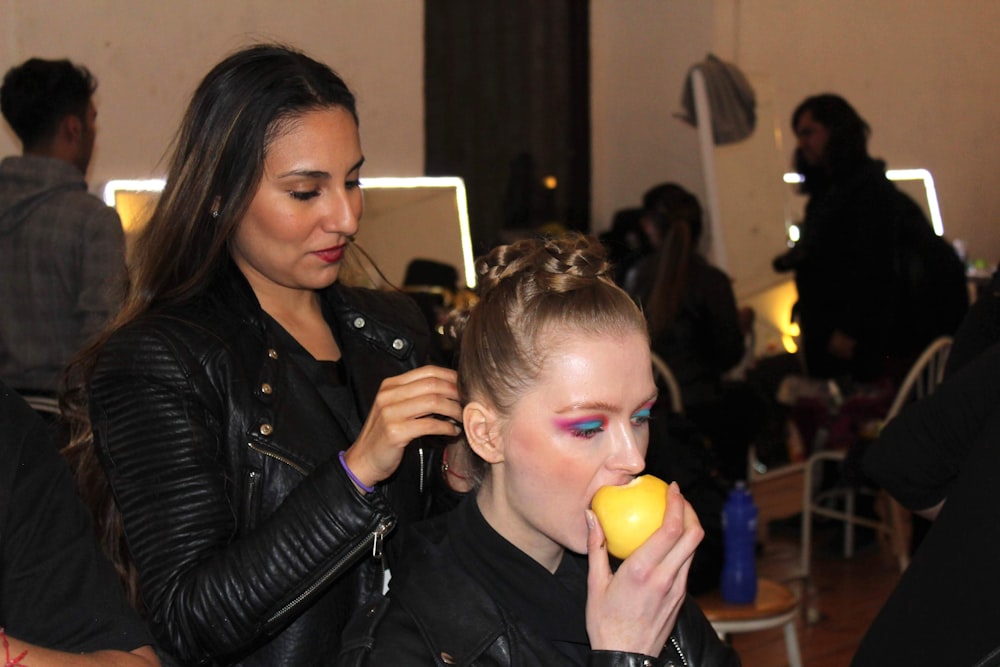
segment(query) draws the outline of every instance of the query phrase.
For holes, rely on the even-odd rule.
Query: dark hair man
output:
[[[85,177],[95,143],[97,113],[92,99],[97,83],[89,71],[66,60],[45,60],[33,58],[7,71],[0,89],[0,110],[23,145],[22,155],[6,157],[0,164],[0,378],[20,391],[37,394],[54,394],[64,364],[119,306],[124,278],[124,235],[117,212],[87,192]]]

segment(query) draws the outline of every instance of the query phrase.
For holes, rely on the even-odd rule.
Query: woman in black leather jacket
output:
[[[163,649],[186,665],[328,665],[337,653],[340,632],[352,612],[383,590],[384,540],[396,525],[427,515],[435,465],[429,450],[412,441],[428,436],[455,437],[460,416],[454,371],[422,365],[427,347],[426,324],[406,296],[340,285],[337,281],[364,206],[359,181],[362,159],[353,94],[328,67],[284,46],[258,45],[233,54],[215,67],[197,89],[178,136],[164,192],[136,247],[133,282],[124,310],[75,366],[76,386],[90,386],[68,396],[79,420],[74,448],[84,489],[98,513],[104,539]]]
[[[461,665],[724,666],[740,664],[736,654],[723,644],[685,589],[693,553],[703,535],[695,513],[674,484],[670,486],[663,525],[613,571],[601,527],[589,505],[601,486],[626,484],[643,470],[650,410],[656,398],[645,319],[630,297],[615,285],[599,241],[576,235],[550,240],[526,240],[498,248],[476,264],[481,299],[458,329],[463,328],[459,373],[467,451],[444,466],[446,474],[478,485],[455,511],[411,527],[404,539],[408,561],[394,570],[388,597],[357,616],[345,633],[340,665]]]

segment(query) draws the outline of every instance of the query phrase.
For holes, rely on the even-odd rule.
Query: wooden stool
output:
[[[722,638],[729,634],[752,632],[784,625],[785,641],[790,667],[802,667],[801,658],[795,625],[799,603],[798,596],[786,585],[767,579],[759,578],[756,599],[752,604],[733,604],[723,601],[718,590],[695,598],[697,602],[717,633]]]

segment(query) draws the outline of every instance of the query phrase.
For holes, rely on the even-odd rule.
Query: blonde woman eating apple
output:
[[[599,488],[625,485],[643,471],[650,410],[657,397],[651,367],[646,322],[634,303],[611,279],[611,269],[597,240],[574,235],[547,240],[526,240],[497,248],[476,264],[481,299],[465,317],[455,317],[456,332],[461,334],[459,385],[468,450],[447,463],[446,473],[476,488],[455,511],[412,527],[401,540],[408,557],[394,569],[388,596],[355,618],[345,633],[340,665],[441,665],[738,666],[738,656],[721,642],[685,589],[693,552],[704,534],[693,511],[675,484],[670,485],[663,525],[622,562],[609,557],[604,533],[590,506]]]

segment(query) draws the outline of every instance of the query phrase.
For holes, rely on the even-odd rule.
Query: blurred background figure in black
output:
[[[625,281],[630,293],[642,306],[649,323],[652,348],[672,370],[680,386],[685,414],[709,440],[723,478],[729,483],[746,478],[749,446],[763,426],[763,402],[747,383],[725,380],[725,374],[744,358],[746,338],[753,319],[750,311],[741,313],[737,306],[730,278],[707,261],[697,250],[703,226],[701,207],[696,197],[677,184],[665,183],[650,189],[644,197],[641,223],[653,252],[638,262]]]
[[[798,244],[774,260],[775,271],[794,271],[798,298],[796,312],[800,323],[807,373],[813,377],[835,379],[844,384],[888,379],[896,385],[925,347],[938,335],[953,334],[968,307],[964,265],[949,244],[938,236],[918,205],[885,177],[886,164],[869,156],[867,146],[871,128],[852,106],[839,95],[823,94],[805,99],[792,114],[792,127],[799,142],[794,157],[796,170],[804,177],[800,190],[809,196]]]
[[[600,235],[599,239],[608,250],[608,256],[614,267],[614,279],[618,285],[624,287],[629,270],[652,250],[647,236],[642,229],[641,222],[643,212],[642,208],[627,208],[617,211],[614,215],[611,228],[607,231]]]

